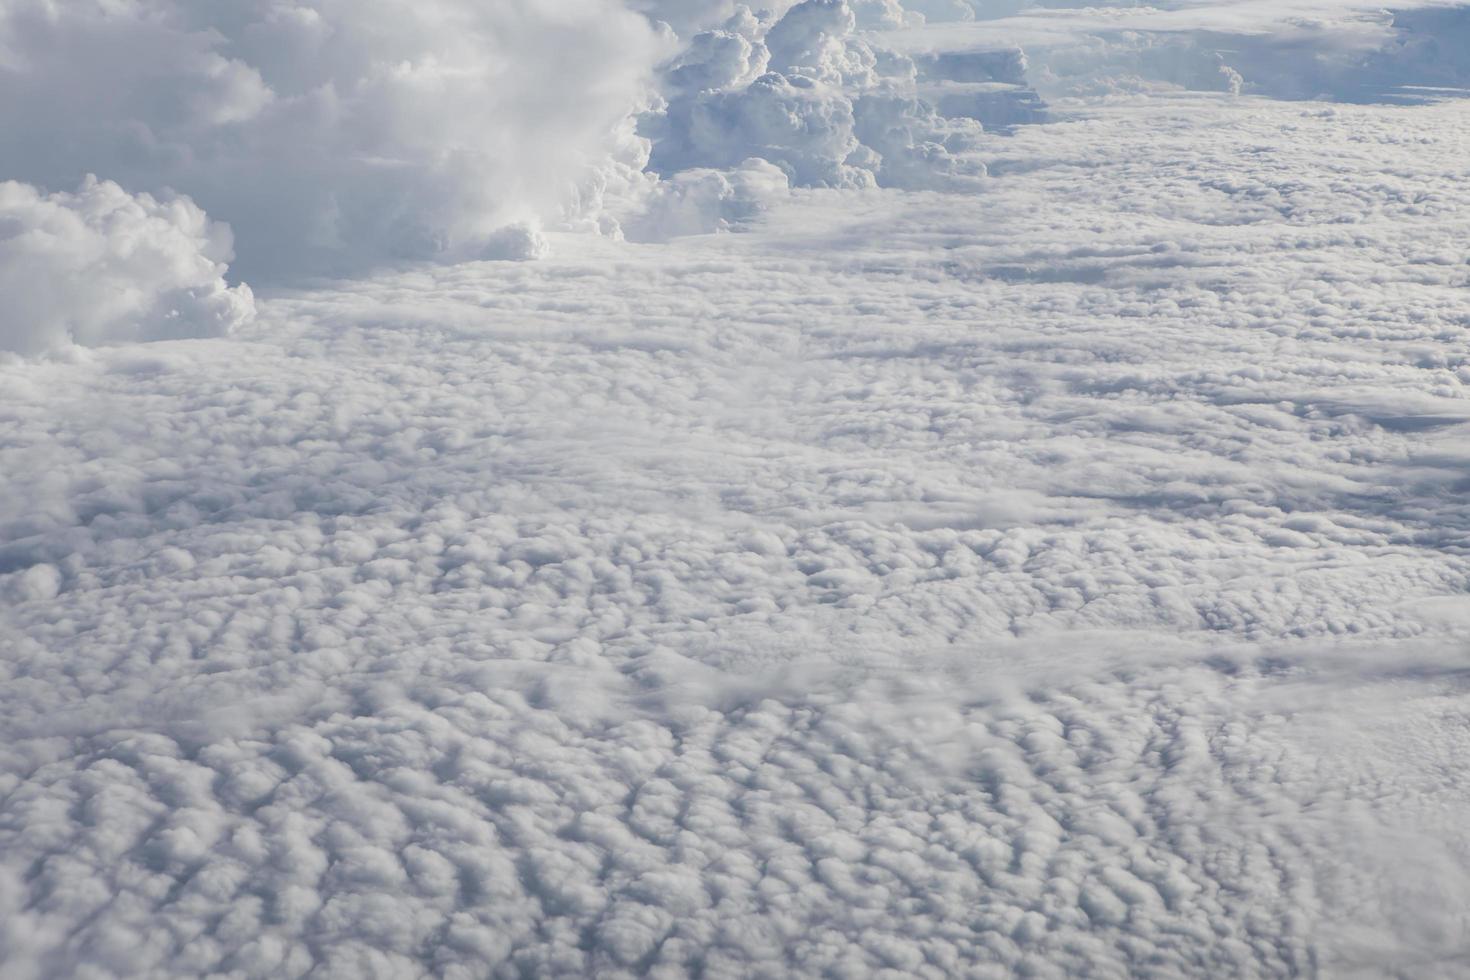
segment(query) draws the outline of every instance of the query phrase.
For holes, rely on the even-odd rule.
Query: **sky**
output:
[[[1339,2],[1047,5],[1011,0],[809,0],[757,10],[718,0],[0,2],[0,126],[0,219],[0,976],[59,977],[1462,977],[1470,967],[1470,246],[1470,7]]]

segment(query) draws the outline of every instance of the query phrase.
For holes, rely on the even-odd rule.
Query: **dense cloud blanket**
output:
[[[807,0],[756,10],[728,2],[0,2],[0,124],[0,237],[0,978],[1012,977],[1462,977],[1470,944],[1470,261],[1463,7],[1392,13],[1326,0],[1042,8],[1017,2]]]
[[[1336,109],[1200,98],[1130,105],[1019,134],[987,160],[1006,188],[985,196],[806,193],[753,233],[638,246],[565,236],[548,262],[430,270],[274,298],[231,339],[100,350],[77,362],[13,364],[2,370],[0,892],[6,977],[181,975],[282,976],[958,975],[1288,976],[1319,971],[1454,977],[1470,895],[1463,649],[1469,637],[1465,432],[1470,423],[1464,161],[1470,138],[1461,109]]]

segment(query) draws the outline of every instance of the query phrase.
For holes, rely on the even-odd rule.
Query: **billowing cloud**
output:
[[[88,177],[76,191],[47,194],[32,186],[12,181],[0,184],[0,350],[31,354],[71,343],[91,345],[223,335],[255,314],[251,292],[247,286],[229,287],[224,278],[232,247],[229,228],[211,221],[187,198],[158,199],[147,194],[131,195],[116,184]]]
[[[766,160],[753,158],[730,170],[696,169],[682,171],[652,186],[640,209],[626,218],[621,227],[626,238],[635,241],[663,241],[674,237],[740,229],[781,201],[790,192],[787,174]]]
[[[87,172],[115,180],[134,191],[185,193],[236,230],[240,275],[277,280],[317,273],[358,270],[386,260],[474,253],[504,225],[557,219],[587,206],[586,192],[619,154],[618,126],[645,98],[648,73],[663,49],[647,20],[611,0],[516,0],[512,2],[363,0],[251,1],[223,5],[160,0],[125,3],[5,0],[0,5],[0,127],[26,136],[0,143],[0,175],[48,186],[75,184]]]
[[[606,230],[668,200],[642,172],[649,161],[665,177],[687,169],[728,171],[755,157],[780,167],[793,184],[809,186],[926,186],[983,172],[967,155],[980,129],[963,109],[944,120],[916,88],[913,64],[869,45],[863,32],[920,22],[895,1],[803,0],[753,12],[744,4],[632,5],[606,0],[495,4],[448,0],[428,3],[254,0],[224,7],[165,0],[121,4],[5,0],[0,15],[0,124],[27,137],[0,145],[0,175],[48,187],[70,186],[91,172],[138,192],[185,194],[236,231],[235,275],[262,285],[358,271],[405,260],[535,256],[539,249],[506,247],[516,236],[548,225]]]
[[[846,0],[802,0],[778,16],[758,17],[742,6],[722,25],[695,34],[665,70],[666,111],[645,119],[643,131],[653,139],[652,168],[665,176],[690,167],[728,168],[752,156],[780,166],[794,185],[843,188],[875,186],[920,187],[960,184],[984,174],[984,168],[970,154],[982,128],[972,118],[945,119],[917,94],[915,65],[910,59],[870,46],[859,25],[892,26],[903,24],[902,8],[893,6],[890,17],[859,18],[858,12],[873,13],[867,5],[855,8]]]

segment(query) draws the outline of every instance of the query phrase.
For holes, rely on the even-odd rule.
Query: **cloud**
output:
[[[761,159],[749,159],[733,170],[693,169],[682,171],[654,185],[638,211],[626,218],[620,227],[628,240],[645,242],[662,241],[681,236],[741,229],[787,196],[790,187],[787,175],[773,164]]]
[[[130,195],[115,183],[88,177],[76,192],[45,193],[29,185],[11,181],[0,183],[0,290],[6,299],[0,309],[0,349],[30,355],[70,343],[90,346],[177,338],[222,336],[254,315],[253,297],[247,286],[228,287],[224,277],[231,254],[230,229],[212,222],[188,198],[158,199],[146,194]]]
[[[406,9],[391,0],[205,5],[166,0],[118,4],[7,0],[0,13],[0,124],[28,136],[0,146],[0,175],[55,190],[95,173],[135,192],[186,194],[237,233],[235,276],[266,285],[408,261],[540,254],[536,248],[506,250],[505,238],[546,226],[609,231],[653,199],[645,166],[667,177],[684,170],[730,170],[755,157],[774,163],[795,186],[969,187],[984,172],[975,152],[981,125],[1001,128],[1045,118],[1032,81],[1059,95],[1115,88],[1140,78],[1220,91],[1361,98],[1410,86],[1461,86],[1468,70],[1451,39],[1464,29],[1462,13],[1435,7],[1398,13],[1395,30],[1356,5],[1301,4],[1265,17],[1249,4],[1024,12],[941,0],[803,0],[752,12],[745,4],[563,0],[493,4],[440,0]],[[954,59],[1015,55],[1019,44],[1031,53],[1032,71],[979,78]]]
[[[743,4],[634,5],[605,0],[496,4],[441,0],[405,9],[393,2],[250,2],[225,8],[164,0],[122,5],[11,0],[0,7],[0,124],[28,135],[0,146],[0,174],[48,187],[66,186],[93,172],[137,192],[186,194],[236,233],[235,276],[266,286],[423,259],[536,256],[538,248],[506,248],[508,239],[544,226],[608,231],[678,191],[655,192],[645,166],[666,177],[684,170],[733,170],[752,157],[767,160],[801,186],[922,186],[978,176],[983,169],[967,158],[979,131],[970,109],[944,120],[915,88],[913,65],[869,46],[862,31],[914,22],[897,3],[808,0],[754,13]]]
[[[628,114],[614,119],[557,221],[510,216],[436,255],[466,259],[260,292],[257,315],[212,340],[100,346],[82,356],[0,360],[0,976],[47,977],[923,976],[1454,976],[1464,960],[1470,801],[1464,651],[1470,639],[1470,324],[1464,105],[1324,105],[1205,93],[1141,84],[1058,104],[1047,122],[988,137],[961,116],[990,93],[1018,94],[1039,62],[1012,37],[900,52],[864,25],[915,12],[871,4],[783,5],[762,16],[724,4],[646,3],[689,29],[630,24],[655,47],[667,111],[649,106],[657,176]],[[90,316],[168,275],[224,309],[227,238],[185,199],[97,181],[69,195],[4,184],[17,220],[19,288]],[[277,108],[293,72],[337,69],[236,48],[265,8],[180,4],[135,27],[203,38],[193,88],[160,83],[190,127],[249,130]],[[452,8],[430,4],[392,21],[408,33]],[[530,40],[554,7],[526,8]]]
[[[517,223],[564,220],[588,209],[587,188],[616,163],[619,123],[641,104],[661,45],[646,20],[610,0],[486,3],[446,0],[405,5],[391,0],[315,0],[293,4],[255,0],[226,6],[162,0],[126,4],[10,0],[0,5],[0,125],[27,138],[6,140],[0,150],[0,174],[50,187],[96,173],[136,191],[185,193],[236,229],[240,276],[275,281],[363,269],[385,261],[474,253],[500,228]]]
[[[859,17],[847,0],[806,0],[790,6],[781,16],[761,20],[742,7],[721,26],[696,33],[664,70],[664,89],[668,102],[663,112],[646,116],[641,130],[652,139],[651,169],[665,176],[690,168],[729,168],[748,158],[763,159],[781,168],[793,185],[847,188],[874,186],[923,187],[966,184],[985,172],[970,154],[979,138],[980,124],[971,118],[946,119],[918,96],[914,63],[872,47],[859,30]],[[900,8],[888,22],[902,23]]]
[[[263,298],[260,317],[223,341],[102,349],[81,360],[0,364],[0,924],[0,974],[29,975],[831,975],[1290,975],[1294,972],[1454,974],[1466,907],[1465,601],[1470,513],[1463,491],[1469,398],[1462,107],[1313,106],[1187,94],[1104,100],[986,147],[986,193],[793,188],[744,233],[637,244],[553,232],[547,261],[430,266]],[[674,218],[686,194],[697,223],[741,199],[723,171],[670,181]],[[735,165],[753,186],[781,188],[769,164]]]
[[[1289,99],[1324,99],[1348,102],[1413,102],[1470,84],[1466,11],[1461,4],[1407,3],[1395,10],[1343,0],[1305,0],[1268,6],[1249,2],[1178,4],[1154,7],[1119,4],[1053,4],[1006,10],[968,24],[947,23],[884,33],[873,41],[921,60],[983,53],[1015,46],[1024,49],[1030,62],[1028,81],[1050,97],[1074,97],[1162,87],[1253,94]]]

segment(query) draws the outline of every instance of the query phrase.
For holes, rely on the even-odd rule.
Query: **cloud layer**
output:
[[[1020,5],[1026,9],[989,8],[987,18],[964,24],[946,23],[889,32],[873,41],[922,58],[941,52],[954,56],[1019,45],[1031,61],[1027,79],[1050,97],[1065,98],[1175,87],[1292,99],[1320,99],[1347,102],[1412,102],[1470,86],[1470,17],[1462,4],[1409,2],[1394,10],[1350,0],[1300,0],[1269,5],[1246,2],[1165,4],[1150,6],[1122,4],[1075,4]]]
[[[0,364],[0,948],[6,977],[173,975],[386,977],[788,975],[1289,976],[1317,972],[1454,977],[1466,934],[1467,766],[1463,652],[1470,637],[1466,427],[1470,422],[1463,112],[1453,106],[1396,110],[1182,95],[1111,101],[995,145],[991,194],[801,189],[748,233],[640,245],[561,234],[547,262],[430,267],[272,298],[231,339],[103,350],[80,363]],[[728,199],[707,173],[688,192]]]
[[[722,0],[93,2],[0,1],[0,122],[35,139],[0,144],[0,164],[30,183],[0,183],[0,348],[30,354],[86,343],[96,349],[0,362],[0,977],[16,978],[998,977],[1460,976],[1470,939],[1470,601],[1470,251],[1470,122],[1461,106],[1287,103],[1321,79],[1404,79],[1408,62],[1459,78],[1461,13],[1430,9],[1392,23],[1351,3],[1188,3],[1016,13],[1022,2],[785,0],[760,11]],[[227,285],[231,223],[259,293]],[[359,278],[287,283],[344,269]]]

